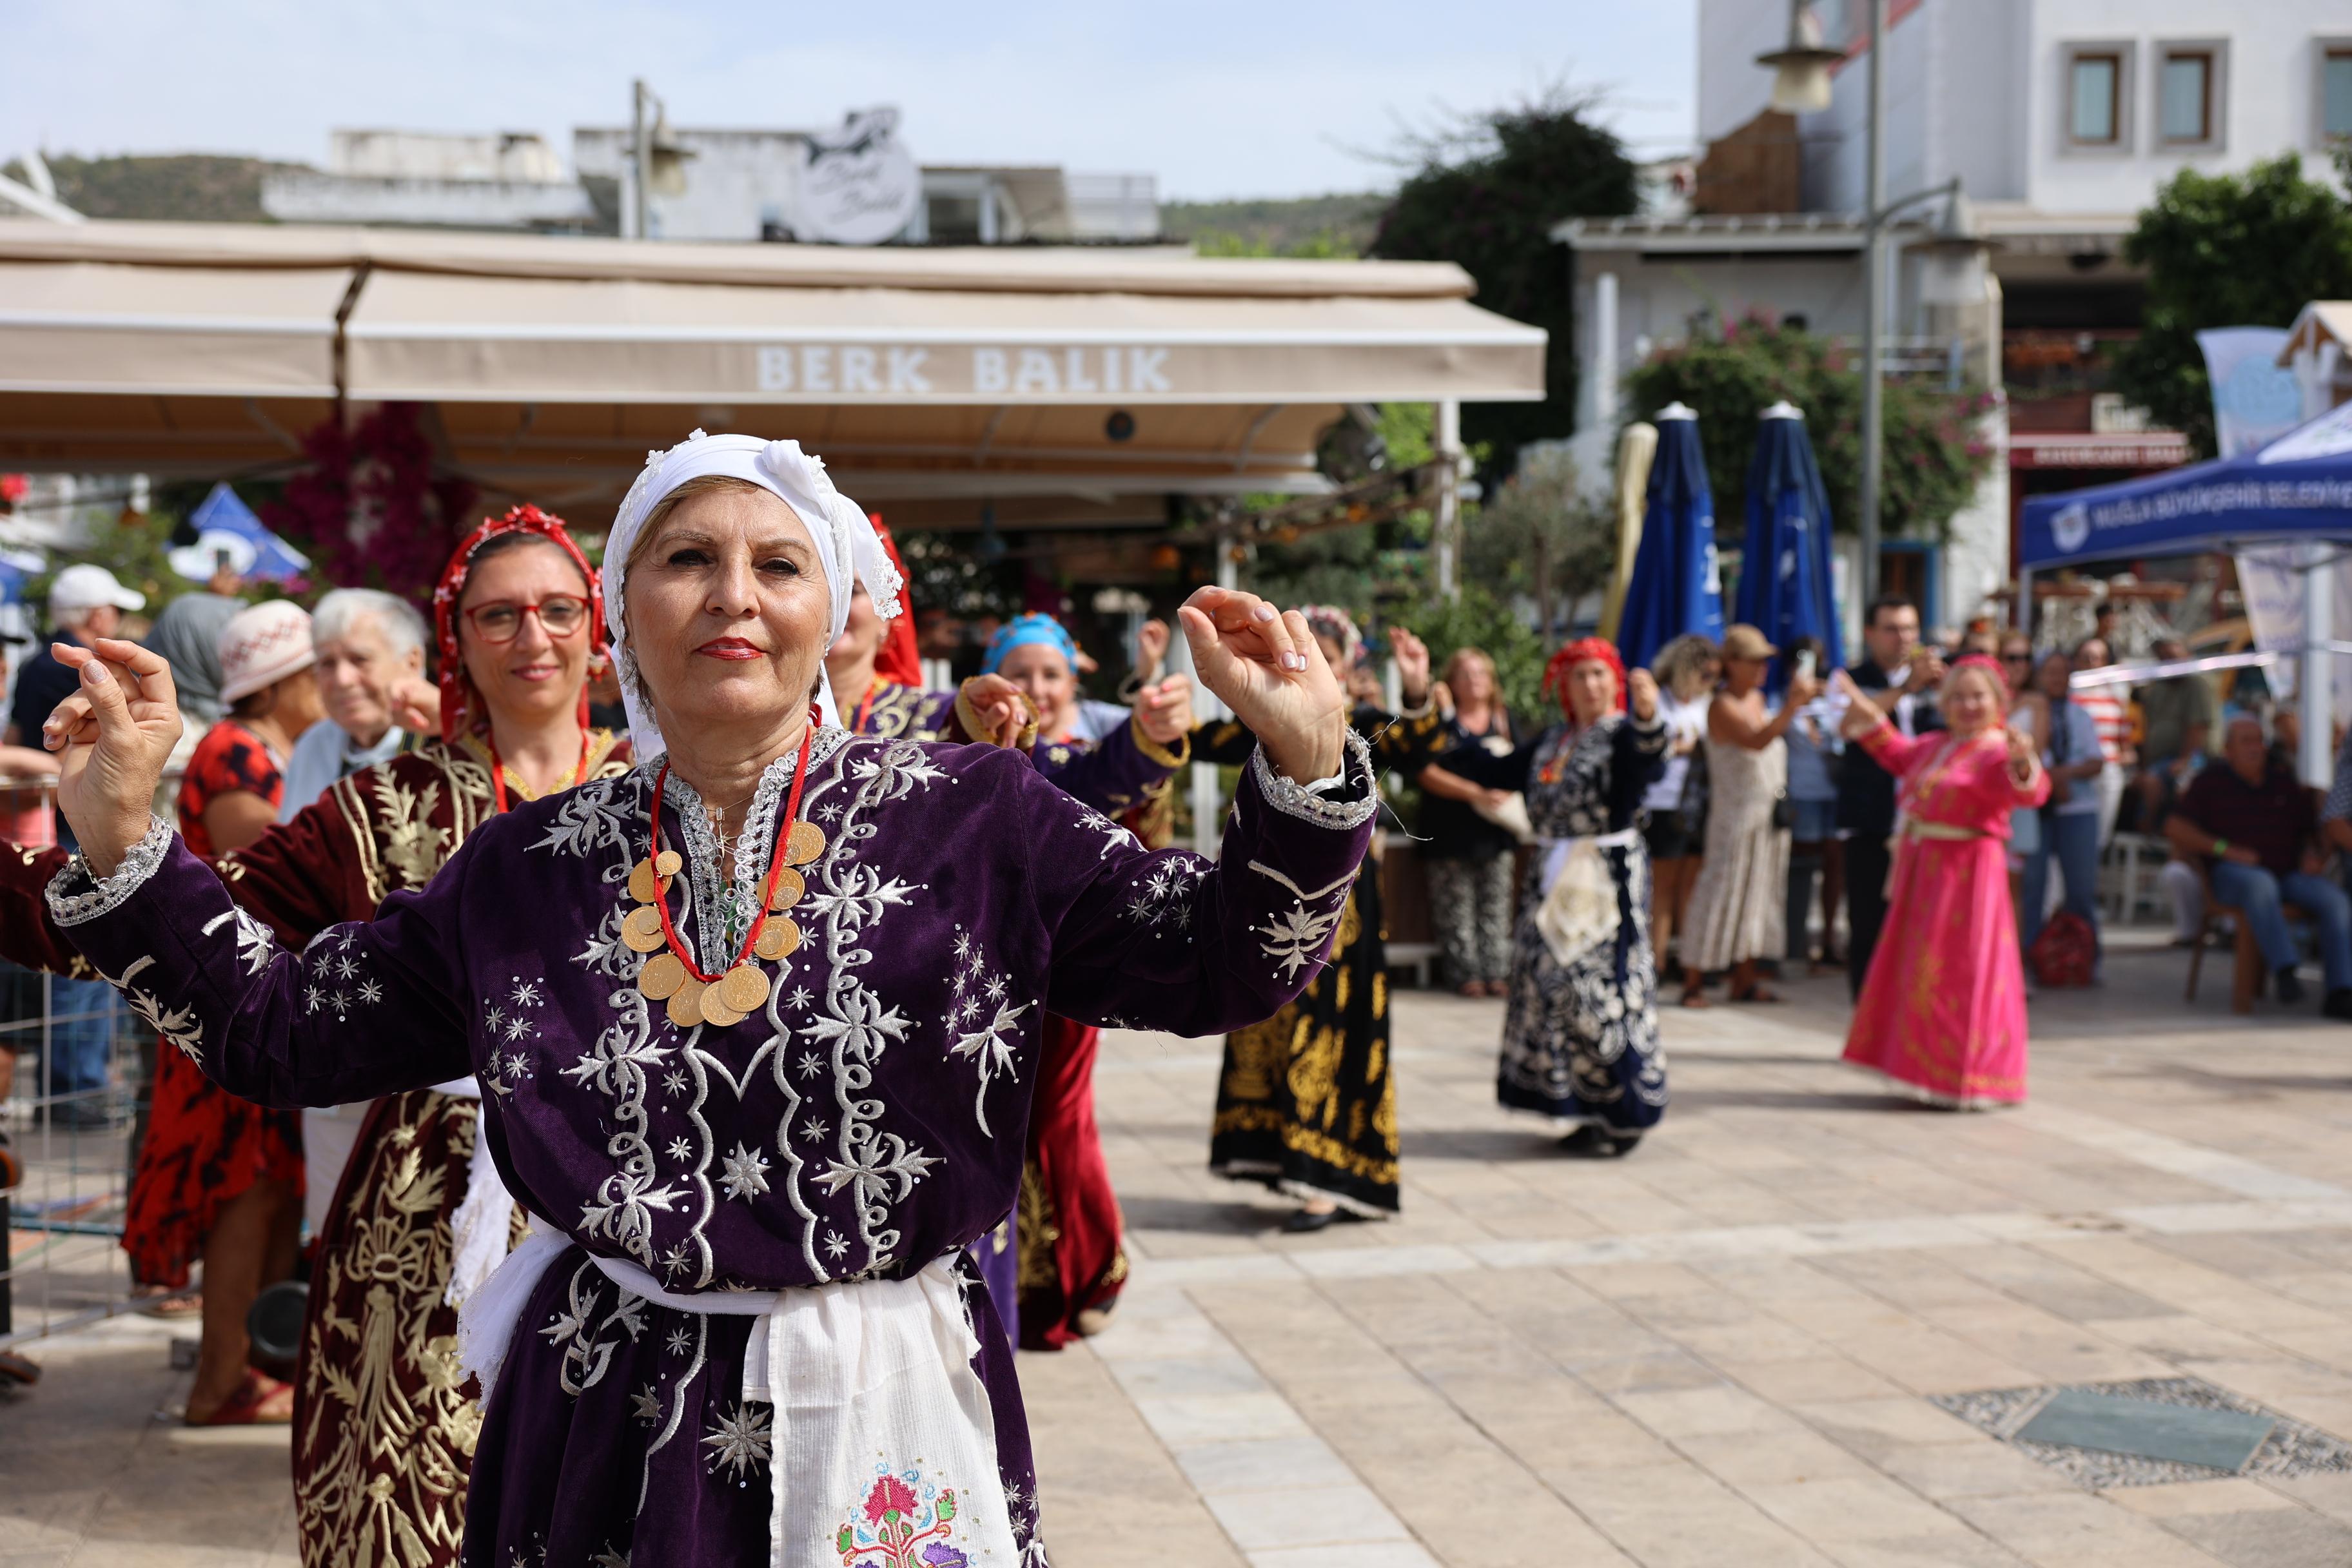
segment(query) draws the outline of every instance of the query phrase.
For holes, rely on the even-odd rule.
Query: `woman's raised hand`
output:
[[[1430,687],[1431,658],[1426,645],[1414,634],[1402,626],[1390,628],[1389,638],[1400,679],[1401,693],[1407,707],[1417,709],[1426,700]]]
[[[1145,736],[1160,746],[1173,746],[1192,730],[1193,718],[1191,701],[1192,682],[1188,676],[1171,675],[1137,691],[1134,710],[1137,725]]]
[[[1152,618],[1145,621],[1138,629],[1135,669],[1141,680],[1148,684],[1158,681],[1171,641],[1171,630],[1164,621]]]
[[[1659,697],[1659,689],[1654,678],[1648,669],[1637,667],[1627,673],[1629,711],[1635,720],[1646,722],[1656,714]]]
[[[404,731],[421,735],[432,736],[439,734],[441,713],[440,693],[436,685],[421,678],[407,679],[397,683],[390,692],[390,710],[394,723]]]
[[[1849,739],[1856,739],[1868,732],[1883,721],[1885,715],[1852,679],[1848,672],[1842,668],[1832,672],[1830,680],[1831,691],[1845,700],[1846,706],[1840,724],[1841,733]]]
[[[1256,595],[1233,589],[1203,587],[1193,594],[1178,613],[1202,679],[1260,740],[1273,766],[1295,783],[1312,783],[1339,773],[1344,761],[1347,706],[1342,690],[1301,615],[1281,611]]]
[[[81,689],[60,703],[44,726],[44,746],[59,759],[58,803],[79,838],[85,856],[99,875],[109,875],[147,831],[162,773],[182,731],[170,667],[159,655],[127,641],[100,637],[92,649],[61,642],[51,646],[56,658],[80,672]]]
[[[959,690],[982,728],[973,740],[1003,748],[1017,746],[1023,731],[1036,721],[1034,710],[1018,687],[1001,674],[984,674],[967,679]]]

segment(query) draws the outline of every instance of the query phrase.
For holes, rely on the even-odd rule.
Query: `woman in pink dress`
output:
[[[2008,882],[2007,848],[2012,810],[2039,805],[2050,790],[2032,739],[2003,724],[2007,695],[1998,664],[1979,655],[1958,660],[1945,684],[1941,709],[1948,730],[1905,737],[1842,671],[1834,683],[1849,704],[1844,730],[1898,779],[1900,812],[1885,928],[1905,940],[1883,943],[1864,986],[1843,1057],[1885,1075],[1902,1090],[1934,1106],[1966,1110],[2023,1101],[2029,1039],[2021,967]]]

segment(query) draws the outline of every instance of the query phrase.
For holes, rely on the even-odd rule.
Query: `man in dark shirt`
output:
[[[1886,915],[1885,890],[1891,862],[1889,844],[1895,822],[1895,780],[1861,747],[1847,747],[1839,776],[1836,820],[1839,838],[1843,841],[1849,916],[1848,974],[1851,992],[1858,998]],[[1914,735],[1945,727],[1927,696],[1946,674],[1943,660],[1932,650],[1921,648],[1919,611],[1908,600],[1890,595],[1871,604],[1864,633],[1865,658],[1848,670],[1854,683],[1868,692],[1896,691],[1895,701],[1882,704],[1903,734]]]
[[[117,999],[106,981],[50,976],[47,984],[52,1022],[41,1091],[52,1100],[44,1111],[54,1126],[89,1130],[110,1124],[106,1093]],[[95,638],[118,635],[123,612],[142,608],[145,596],[122,585],[109,569],[91,563],[76,563],[58,572],[48,596],[53,640],[89,647]],[[0,737],[7,744],[39,748],[42,726],[59,701],[80,688],[78,673],[55,658],[45,641],[20,665],[5,732]],[[62,847],[76,847],[62,812],[54,815],[56,836]]]
[[[76,563],[58,571],[47,598],[53,629],[48,640],[89,647],[95,638],[117,636],[124,611],[142,608],[145,595],[123,586],[110,570],[93,563]],[[54,658],[45,641],[19,667],[5,738],[7,744],[40,746],[41,728],[58,703],[79,689],[79,674]]]
[[[2307,912],[2315,928],[2326,985],[2323,1010],[2328,1016],[2352,1020],[2352,900],[2341,886],[2318,873],[2317,816],[2311,794],[2292,771],[2270,757],[2260,721],[2242,715],[2227,727],[2223,766],[2205,768],[2191,782],[2166,824],[2176,854],[2207,858],[2214,897],[2241,910],[2274,975],[2281,1002],[2299,1002],[2304,993],[2296,973],[2299,952],[2282,910],[2291,901]]]

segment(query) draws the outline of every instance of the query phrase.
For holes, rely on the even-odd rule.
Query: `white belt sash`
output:
[[[849,1552],[927,1530],[974,1563],[1015,1568],[1019,1560],[1002,1487],[991,1398],[971,1363],[978,1346],[950,1257],[935,1260],[911,1279],[869,1280],[772,1291],[671,1292],[636,1264],[590,1254],[587,1258],[623,1290],[677,1311],[754,1317],[745,1352],[740,1398],[772,1404],[770,1559],[772,1568],[837,1568]],[[480,1379],[485,1405],[521,1313],[544,1271],[572,1243],[569,1237],[535,1228],[459,1311],[460,1363]],[[901,1478],[916,1468],[936,1496],[924,1496]]]
[[[1631,846],[1640,841],[1639,828],[1630,827],[1612,833],[1591,837],[1543,839],[1539,872],[1542,899],[1534,921],[1555,962],[1564,967],[1594,946],[1615,939],[1621,920],[1616,888],[1602,850]]]

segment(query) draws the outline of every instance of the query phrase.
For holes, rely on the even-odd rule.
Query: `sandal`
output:
[[[210,1427],[251,1425],[290,1425],[294,1401],[294,1386],[248,1367],[238,1388],[205,1419],[184,1418],[186,1426]]]
[[[202,1313],[202,1293],[199,1288],[190,1287],[175,1290],[163,1290],[142,1300],[136,1310],[142,1315],[160,1320],[175,1321],[196,1318]]]
[[[1679,1005],[1683,1007],[1692,1009],[1703,1009],[1712,1005],[1701,989],[1693,988],[1685,990],[1680,998]]]
[[[1760,1003],[1765,1004],[1780,1004],[1783,999],[1760,983],[1753,984],[1744,991],[1734,991],[1728,994],[1728,1001],[1737,1004]]]

